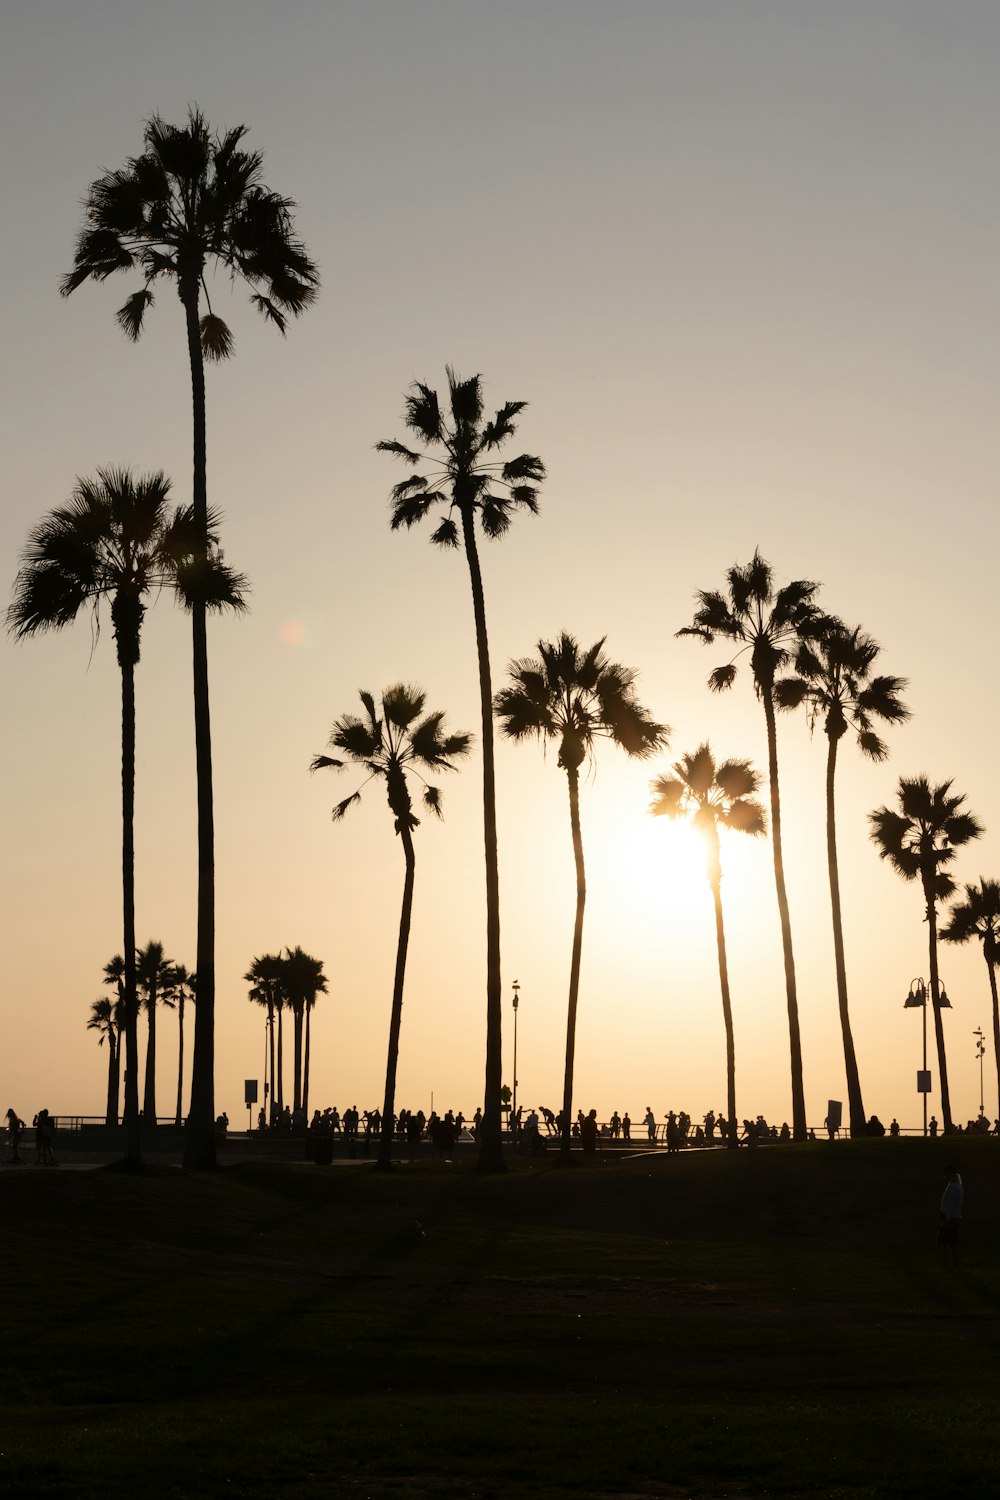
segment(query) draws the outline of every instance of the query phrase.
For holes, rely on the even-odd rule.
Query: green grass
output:
[[[985,1496],[995,1494],[1000,1424],[995,1384],[1000,1338],[1000,1143],[972,1139],[953,1148],[908,1139],[649,1158],[569,1170],[519,1163],[504,1177],[480,1177],[471,1167],[416,1164],[384,1178],[370,1169],[246,1164],[203,1178],[167,1168],[136,1179],[117,1172],[9,1172],[0,1177],[0,1222],[4,1223],[4,1398],[0,1406],[0,1491],[7,1497],[268,1497],[600,1497]],[[945,1151],[958,1156],[966,1179],[965,1262],[957,1273],[939,1264],[934,1238]],[[416,1218],[427,1237],[406,1236]]]

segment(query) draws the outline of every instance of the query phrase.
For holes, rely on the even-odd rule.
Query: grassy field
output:
[[[648,1157],[562,1171],[547,1161],[483,1179],[469,1166],[414,1164],[383,1178],[368,1168],[245,1164],[202,1178],[167,1167],[135,1179],[116,1172],[7,1171],[0,1178],[4,1266],[1,1494],[13,1497],[268,1497],[456,1497],[609,1497],[992,1496],[999,1491],[1000,1143],[975,1139],[946,1146],[914,1139]],[[946,1271],[934,1245],[944,1157],[958,1158],[967,1186],[963,1268]]]

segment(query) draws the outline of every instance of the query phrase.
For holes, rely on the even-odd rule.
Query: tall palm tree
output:
[[[460,531],[470,576],[475,624],[481,705],[487,925],[487,1027],[484,1108],[478,1163],[483,1171],[503,1171],[501,1123],[502,1056],[499,894],[491,675],[484,595],[475,528],[477,513],[483,532],[490,540],[504,536],[519,508],[537,514],[538,486],[546,474],[541,459],[525,453],[502,463],[492,455],[516,431],[515,420],[526,402],[508,402],[485,422],[480,375],[462,381],[447,367],[448,413],[442,411],[437,392],[417,382],[405,400],[404,423],[430,451],[412,449],[397,441],[379,442],[377,449],[396,455],[413,468],[427,466],[427,473],[416,474],[393,487],[391,529],[408,528],[423,520],[437,503],[447,510],[430,538],[438,546],[458,548]]]
[[[199,110],[191,108],[186,125],[175,126],[154,115],[145,125],[143,153],[91,183],[84,204],[84,225],[77,239],[73,268],[60,287],[67,297],[87,280],[103,281],[118,271],[138,271],[145,284],[129,296],[116,316],[125,335],[138,340],[157,279],[164,276],[176,288],[184,314],[193,400],[193,514],[203,556],[210,552],[206,470],[206,413],[204,360],[225,360],[234,349],[230,328],[212,309],[205,275],[219,269],[246,287],[257,310],[284,334],[288,315],[298,316],[316,299],[318,271],[293,232],[293,201],[272,191],[261,182],[262,154],[241,149],[246,126],[215,133]],[[192,610],[194,698],[198,811],[198,919],[196,968],[201,982],[196,1016],[191,1104],[184,1165],[207,1168],[215,1165],[214,1039],[215,981],[214,815],[206,626],[207,600],[195,597]]]
[[[134,861],[135,717],[134,672],[140,656],[140,638],[149,594],[163,584],[171,584],[188,605],[193,587],[215,607],[241,607],[240,581],[214,552],[193,560],[193,516],[187,508],[168,513],[169,482],[162,473],[135,477],[127,470],[102,468],[95,479],[78,479],[69,503],[52,511],[29,535],[7,617],[8,627],[18,639],[70,624],[84,608],[91,608],[99,624],[101,603],[109,606],[122,682],[121,746],[122,790],[123,953],[121,978],[124,988],[126,1063],[125,1114],[127,1164],[141,1164],[138,1124],[137,1000],[135,960]],[[209,530],[209,544],[215,549],[215,532]]]
[[[826,778],[826,814],[827,848],[837,987],[844,1051],[851,1134],[856,1137],[865,1134],[866,1118],[849,1014],[836,832],[835,779],[839,741],[852,729],[861,752],[877,763],[887,759],[888,747],[875,731],[875,722],[900,723],[911,716],[900,696],[908,684],[900,677],[871,674],[880,650],[878,643],[859,627],[849,628],[841,620],[831,617],[819,639],[802,641],[795,656],[794,675],[776,680],[774,688],[776,704],[783,710],[807,705],[811,730],[820,721],[828,740]]]
[[[196,975],[187,970],[183,964],[173,964],[168,979],[168,993],[177,1012],[178,1022],[178,1077],[175,1113],[175,1128],[181,1128],[183,1117],[184,1026],[185,1007],[188,1002],[194,1002],[196,998]]]
[[[298,946],[293,949],[286,948],[282,962],[282,987],[285,998],[293,1013],[294,1025],[294,1044],[293,1111],[305,1108],[303,1090],[303,1020],[320,993],[326,993],[328,988],[322,961],[311,956]]]
[[[155,1088],[156,1053],[156,1016],[158,1003],[174,1009],[174,1001],[171,994],[171,981],[173,962],[165,957],[163,943],[151,940],[136,956],[137,982],[141,1005],[147,1016],[147,1035],[143,1103],[144,1124],[156,1126],[157,1120]]]
[[[961,810],[966,798],[951,792],[952,780],[932,786],[926,776],[898,779],[898,811],[884,806],[869,814],[870,836],[880,854],[905,881],[920,880],[928,929],[929,966],[935,1034],[941,1080],[941,1104],[945,1130],[950,1132],[952,1125],[944,1037],[941,1013],[937,945],[937,903],[950,897],[956,889],[948,869],[956,850],[983,834],[983,827],[973,815]]]
[[[719,828],[723,827],[753,836],[766,833],[766,813],[754,795],[762,780],[747,760],[729,760],[717,765],[708,743],[703,743],[694,754],[686,754],[674,766],[675,776],[659,776],[650,784],[654,797],[650,810],[653,814],[688,818],[705,840],[708,854],[707,872],[714,903],[718,961],[726,1038],[728,1127],[726,1141],[728,1148],[738,1149],[735,1077],[735,1048],[722,896],[722,870]]]
[[[87,1028],[98,1032],[98,1044],[102,1046],[107,1040],[109,1051],[109,1061],[106,1112],[106,1126],[117,1125],[119,1084],[119,1054],[118,1050],[119,1020],[117,1013],[121,1003],[102,995],[91,1003]]]
[[[1000,1016],[996,975],[996,965],[1000,956],[1000,882],[980,877],[978,886],[964,885],[965,897],[951,907],[947,924],[942,929],[940,935],[943,940],[960,944],[978,938],[981,942],[989,978],[992,1003],[993,1034],[998,1086],[998,1117],[1000,1117]]]
[[[727,592],[697,591],[698,606],[691,626],[678,630],[677,636],[694,636],[711,645],[718,636],[738,647],[734,659],[712,671],[708,680],[711,691],[722,692],[736,681],[738,657],[748,651],[755,692],[764,710],[767,736],[773,865],[782,939],[790,1045],[793,1133],[796,1140],[806,1140],[807,1130],[795,967],[783,861],[780,795],[778,771],[774,685],[778,672],[791,663],[802,639],[820,632],[824,621],[813,601],[818,584],[799,579],[775,591],[773,571],[757,550],[747,566],[734,565],[727,572]]]
[[[373,694],[360,692],[366,716],[346,715],[334,722],[329,741],[330,748],[344,753],[346,760],[322,756],[315,757],[310,769],[330,768],[341,769],[347,764],[365,767],[369,778],[382,777],[395,829],[403,848],[405,870],[391,1009],[385,1090],[377,1166],[386,1171],[391,1165],[396,1079],[406,961],[410,929],[415,872],[415,854],[412,835],[419,822],[413,810],[407,776],[410,772],[423,781],[423,771],[457,770],[455,762],[469,752],[472,736],[464,732],[445,734],[443,711],[424,715],[426,696],[421,690],[400,683],[386,689],[381,696],[381,717],[377,712]],[[442,801],[438,789],[423,782],[423,805],[440,818]],[[335,806],[332,817],[338,822],[362,794],[359,789]]]
[[[651,719],[634,694],[635,673],[605,656],[603,638],[585,651],[565,631],[553,642],[538,641],[538,657],[513,661],[509,667],[509,685],[496,694],[495,709],[503,735],[516,741],[531,737],[559,741],[558,766],[567,773],[571,832],[576,870],[576,906],[570,971],[561,1150],[564,1162],[569,1160],[576,1023],[586,894],[586,880],[579,807],[579,769],[593,752],[596,739],[606,737],[633,757],[643,759],[667,743],[668,727]]]

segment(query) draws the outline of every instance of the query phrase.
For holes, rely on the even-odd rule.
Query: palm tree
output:
[[[193,515],[203,557],[209,555],[211,523],[207,506],[205,360],[222,360],[232,354],[233,338],[227,324],[212,311],[206,280],[208,270],[221,270],[245,285],[257,310],[284,334],[288,315],[297,316],[314,301],[318,286],[317,270],[293,232],[293,201],[270,190],[261,180],[262,154],[241,149],[245,125],[217,134],[197,109],[191,109],[185,126],[170,125],[155,115],[145,123],[143,153],[93,181],[86,196],[84,225],[77,239],[73,269],[62,281],[62,294],[68,296],[87,280],[103,281],[116,272],[138,270],[145,285],[130,295],[116,316],[123,331],[133,341],[139,338],[157,279],[166,276],[177,291],[184,313],[193,398]],[[195,597],[192,610],[195,728],[198,813],[198,897],[197,968],[200,984],[196,1017],[190,1118],[185,1151],[186,1167],[215,1166],[214,1042],[215,980],[214,817],[206,626],[207,600]],[[208,312],[200,314],[203,294]]]
[[[120,1098],[121,1065],[124,1053],[123,1042],[126,1012],[125,997],[125,968],[123,956],[117,953],[104,967],[102,982],[115,991],[114,1011],[116,1030],[116,1059],[115,1082],[113,1100],[113,1119],[107,1123],[118,1123],[120,1112],[119,1102]]]
[[[677,631],[677,636],[694,636],[711,645],[718,636],[737,645],[736,657],[748,651],[755,690],[764,710],[767,735],[773,863],[782,939],[790,1044],[793,1133],[796,1140],[806,1140],[807,1132],[801,1046],[793,949],[783,863],[780,796],[778,773],[774,686],[778,671],[790,664],[802,639],[818,633],[824,621],[813,601],[818,584],[799,579],[775,591],[772,569],[757,550],[747,566],[734,565],[727,572],[728,595],[715,591],[697,591],[698,606],[692,625]],[[722,692],[733,684],[738,671],[735,659],[713,670],[708,680],[711,691]]]
[[[157,1122],[155,1090],[156,1042],[156,1008],[159,1003],[174,1008],[170,987],[173,964],[164,954],[163,943],[151,941],[136,954],[137,983],[142,1007],[146,1012],[148,1028],[143,1099],[144,1124],[155,1126]]]
[[[674,766],[675,777],[658,776],[650,786],[655,798],[650,809],[653,814],[689,818],[704,839],[708,850],[707,872],[714,903],[719,971],[726,1037],[728,1129],[726,1139],[728,1148],[738,1149],[735,1079],[735,1048],[721,888],[722,878],[719,826],[754,836],[766,833],[766,815],[760,802],[755,798],[761,779],[748,760],[728,760],[717,766],[708,743],[703,743],[694,754],[686,754]]]
[[[404,422],[432,452],[416,451],[397,441],[379,442],[377,449],[396,455],[413,467],[428,465],[427,474],[415,474],[392,489],[391,529],[409,528],[423,519],[439,503],[448,511],[430,537],[435,545],[457,548],[460,528],[470,577],[475,621],[481,705],[487,924],[487,1027],[484,1110],[478,1162],[480,1170],[501,1171],[504,1167],[501,1130],[502,1051],[499,895],[491,674],[483,588],[475,530],[476,514],[487,538],[503,537],[519,508],[537,513],[537,488],[546,473],[541,459],[525,453],[503,463],[491,456],[516,430],[514,420],[528,403],[508,402],[484,423],[480,375],[462,381],[447,367],[449,414],[442,412],[437,392],[417,382],[406,399]]]
[[[454,762],[469,752],[472,736],[466,733],[445,734],[443,712],[424,713],[426,695],[420,690],[400,683],[386,689],[381,696],[381,718],[377,713],[373,694],[360,692],[366,716],[346,715],[334,722],[329,741],[330,748],[344,752],[347,761],[323,756],[314,757],[311,770],[329,767],[340,770],[346,764],[364,766],[369,778],[380,777],[384,780],[388,804],[403,847],[405,870],[391,1010],[385,1090],[378,1158],[379,1169],[386,1170],[391,1166],[396,1078],[405,973],[410,927],[415,873],[415,855],[412,835],[419,822],[413,811],[407,775],[410,771],[423,781],[423,770],[457,770]],[[422,797],[424,806],[440,818],[441,800],[438,789],[424,782]],[[338,822],[361,796],[360,789],[336,805],[332,817]]]
[[[558,766],[567,772],[571,831],[576,870],[576,907],[570,971],[561,1150],[564,1161],[569,1161],[576,1022],[586,890],[586,880],[579,808],[579,772],[599,737],[609,738],[632,757],[644,759],[666,744],[669,728],[652,720],[634,695],[635,672],[609,660],[604,651],[604,637],[584,652],[573,637],[563,632],[554,643],[537,642],[538,657],[516,660],[509,665],[510,684],[497,694],[494,707],[504,735],[516,741],[531,737],[559,741]]]
[[[951,907],[947,924],[942,929],[940,935],[944,941],[961,944],[977,938],[981,941],[989,978],[992,1003],[993,1033],[998,1085],[998,1114],[1000,1114],[1000,1010],[997,991],[996,966],[1000,953],[1000,882],[980,877],[979,885],[964,885],[965,899],[957,902]]]
[[[792,709],[806,703],[812,730],[820,720],[827,738],[826,801],[827,850],[837,984],[852,1137],[865,1134],[866,1118],[849,1014],[835,818],[835,777],[839,742],[853,728],[859,749],[874,762],[883,762],[889,754],[885,743],[874,730],[874,722],[899,723],[911,716],[900,695],[907,685],[905,679],[883,675],[872,676],[872,668],[881,650],[877,642],[859,627],[850,629],[840,620],[832,617],[817,640],[803,640],[795,656],[795,675],[777,680],[774,686],[775,701],[780,709]]]
[[[118,1038],[119,1034],[119,1018],[117,1013],[121,1002],[115,1002],[105,995],[94,1000],[91,1004],[87,1028],[98,1032],[98,1044],[102,1046],[107,1040],[109,1051],[109,1064],[106,1109],[106,1126],[117,1125],[118,1112],[119,1068]]]
[[[168,979],[168,993],[177,1011],[178,1021],[178,1078],[175,1114],[175,1129],[182,1126],[183,1110],[184,1028],[185,1007],[187,1002],[194,1002],[196,998],[196,975],[188,971],[183,964],[173,964]]]
[[[121,751],[122,787],[123,954],[122,965],[126,1052],[125,1126],[127,1164],[137,1167],[141,1161],[138,1127],[137,997],[135,964],[134,859],[135,717],[134,672],[140,656],[140,638],[149,593],[166,582],[188,606],[194,589],[214,607],[241,607],[240,581],[215,554],[193,559],[193,513],[185,508],[168,515],[169,482],[162,473],[136,477],[127,470],[102,468],[95,479],[78,479],[69,503],[52,511],[29,535],[7,617],[8,627],[18,639],[70,624],[85,606],[92,609],[99,624],[101,602],[109,605],[122,681]],[[209,530],[209,546],[215,548],[215,532]]]
[[[282,987],[285,998],[293,1013],[294,1023],[294,1080],[293,1110],[297,1112],[305,1107],[303,1088],[303,1018],[313,1006],[318,994],[327,992],[327,981],[323,973],[323,963],[297,946],[293,949],[286,948],[282,963]]]
[[[277,955],[266,954],[254,958],[243,979],[251,985],[247,998],[266,1009],[270,1064],[270,1089],[265,1085],[265,1095],[270,1094],[268,1118],[273,1124],[283,1109],[282,1073],[283,1069],[281,1019],[284,1002],[282,986],[283,960]],[[277,1073],[275,1051],[275,1015],[278,1019],[277,1056]]]
[[[926,776],[899,779],[897,792],[899,811],[883,806],[869,815],[870,835],[879,852],[905,881],[920,879],[928,928],[929,966],[935,1033],[941,1081],[941,1102],[945,1131],[952,1128],[943,1027],[941,1014],[937,948],[937,904],[954,893],[955,886],[948,869],[956,850],[982,834],[984,828],[972,814],[961,810],[966,797],[951,794],[951,780],[932,787]]]

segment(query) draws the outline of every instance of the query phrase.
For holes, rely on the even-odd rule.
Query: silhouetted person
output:
[[[20,1153],[20,1143],[21,1135],[25,1128],[25,1122],[19,1118],[15,1110],[10,1107],[6,1113],[7,1128],[11,1150],[11,1155],[9,1159],[9,1164],[22,1164]]]
[[[893,1116],[889,1129],[891,1138],[898,1138],[900,1134],[900,1127],[897,1119]]]
[[[787,1143],[791,1141],[791,1133],[787,1122],[784,1122],[781,1127],[779,1134],[779,1141],[782,1143]]]
[[[868,1121],[867,1129],[867,1133],[872,1136],[879,1137],[884,1137],[885,1133],[885,1128],[877,1116],[873,1114]]]
[[[929,1133],[932,1138],[936,1138],[939,1127],[936,1117],[932,1115],[928,1127]]]
[[[940,1226],[938,1234],[938,1242],[941,1247],[945,1264],[957,1267],[960,1261],[960,1247],[959,1240],[964,1198],[964,1190],[960,1174],[956,1165],[950,1164],[944,1167],[946,1183],[940,1206]]]
[[[55,1132],[55,1124],[47,1109],[38,1111],[33,1121],[36,1132],[36,1163],[43,1165],[55,1165],[52,1148]]]
[[[596,1151],[598,1142],[598,1129],[596,1109],[591,1109],[588,1115],[580,1120],[579,1129],[583,1152],[587,1156],[593,1156]]]
[[[622,1134],[622,1138],[626,1141],[630,1141],[631,1125],[632,1123],[629,1115],[627,1112],[623,1115],[621,1124]]]
[[[651,1106],[647,1106],[647,1110],[644,1119],[647,1128],[648,1140],[655,1143],[657,1130],[656,1121]]]

